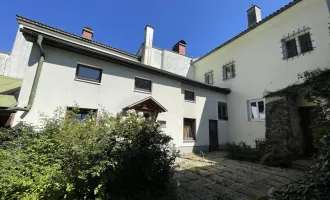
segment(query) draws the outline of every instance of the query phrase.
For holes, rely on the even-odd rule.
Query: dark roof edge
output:
[[[9,55],[10,57],[11,53],[12,52],[8,52],[2,51],[0,50],[0,53]]]
[[[286,5],[282,7],[273,13],[269,15],[261,21],[257,23],[245,30],[240,33],[232,38],[228,40],[219,46],[210,51],[193,62],[193,64],[196,63],[202,59],[216,51],[221,48],[236,40],[237,39],[246,34],[252,30],[263,24],[269,20],[280,14],[286,10],[290,8],[303,0],[293,0],[293,1]]]
[[[93,41],[95,40],[90,40],[74,34],[61,30],[45,24],[29,19],[18,15],[16,15],[16,18],[18,22],[23,21],[29,23],[31,23],[37,26],[45,28],[49,30],[54,31],[58,33],[63,34],[67,36],[69,36],[73,38],[78,39],[82,41],[90,43],[101,47],[121,53],[125,55],[130,56],[137,59],[139,57],[133,54],[116,48],[103,44],[99,42]]]
[[[201,82],[190,79],[176,74],[159,69],[137,62],[133,61],[113,55],[77,44],[67,41],[54,37],[41,33],[35,31],[27,28],[22,28],[21,31],[25,34],[34,37],[36,37],[41,34],[44,38],[44,43],[47,45],[77,53],[96,58],[111,62],[122,65],[139,70],[144,71],[172,79],[180,81],[183,83],[195,86],[217,92],[225,94],[230,94],[231,90],[227,88],[222,88],[205,84]]]

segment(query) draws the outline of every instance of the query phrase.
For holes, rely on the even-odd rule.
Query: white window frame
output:
[[[248,100],[247,102],[248,106],[247,104],[248,108],[248,117],[249,121],[265,121],[265,120],[266,116],[265,117],[265,118],[260,118],[259,107],[258,102],[263,101],[264,103],[264,115],[266,115],[266,109],[265,99],[264,98],[260,98],[258,99]],[[257,107],[257,111],[258,111],[259,118],[252,118],[252,110],[251,103],[256,103]]]

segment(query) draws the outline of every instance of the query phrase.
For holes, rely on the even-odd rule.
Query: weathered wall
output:
[[[266,104],[266,139],[268,148],[273,148],[277,149],[281,151],[288,150],[295,153],[299,155],[303,155],[303,136],[302,131],[300,125],[300,120],[298,108],[296,104],[296,97],[286,97],[281,99],[270,102]]]

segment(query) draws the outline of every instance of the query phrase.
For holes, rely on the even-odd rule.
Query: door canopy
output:
[[[153,98],[150,96],[137,102],[127,106],[124,108],[123,109],[124,111],[132,109],[137,110],[146,111],[150,111],[159,113],[163,112],[167,112],[167,109],[164,107],[158,102]]]

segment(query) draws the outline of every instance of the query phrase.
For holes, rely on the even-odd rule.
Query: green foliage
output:
[[[307,176],[302,180],[285,186],[274,192],[271,198],[278,200],[297,200],[308,199],[326,200],[330,199],[330,111],[330,69],[320,70],[306,71],[298,76],[304,81],[300,86],[298,93],[309,101],[317,104],[316,112],[318,112],[318,116],[312,127],[317,132],[314,143],[319,149],[319,151],[315,158],[316,163],[311,169]]]
[[[84,122],[73,120],[76,112],[72,111],[64,120],[63,113],[56,113],[53,118],[44,117],[40,127],[22,126],[12,129],[0,130],[0,199],[153,199],[160,198],[164,194],[172,194],[171,198],[164,196],[163,199],[176,199],[172,188],[171,192],[166,192],[169,187],[175,168],[174,164],[176,155],[171,144],[171,138],[162,132],[158,124],[151,120],[137,116],[134,111],[125,116],[119,115],[110,117],[106,112],[99,113],[98,117],[90,115]]]
[[[274,151],[268,152],[263,156],[261,160],[261,164],[269,166],[278,167],[285,167],[283,168],[291,167],[292,165],[292,154],[289,152],[284,150],[282,151],[276,152]]]
[[[243,142],[238,143],[240,144],[231,143],[227,144],[228,148],[227,153],[227,157],[231,159],[247,161],[254,162],[259,162],[263,155],[263,153],[261,150],[253,148],[245,143]]]

